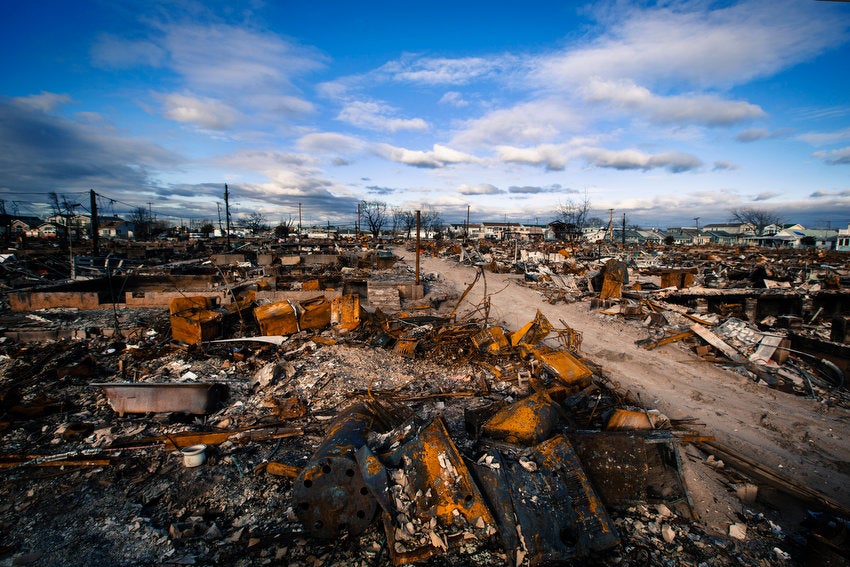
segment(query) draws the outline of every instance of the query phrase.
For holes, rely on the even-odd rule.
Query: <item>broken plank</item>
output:
[[[691,330],[697,335],[733,361],[741,361],[743,357],[741,355],[738,351],[729,345],[708,329],[699,324],[695,324],[691,326]]]
[[[32,457],[34,456],[20,457],[11,456],[0,459],[0,469],[26,465],[42,467],[88,467],[107,466],[112,464],[113,460],[109,458],[95,458],[75,459],[71,458],[59,460],[43,460],[48,457]]]
[[[292,479],[296,478],[300,472],[301,468],[274,461],[269,461],[264,468],[266,473],[276,476],[286,477]]]
[[[680,341],[693,335],[695,331],[691,330],[688,331],[677,333],[656,341],[651,342],[642,346],[647,350],[651,350],[660,346]]]
[[[260,430],[265,433],[258,434],[258,439],[252,439],[248,436],[243,436],[244,440],[261,440],[262,435],[269,439],[300,435],[304,432],[300,427],[282,428],[265,426],[267,427],[251,427],[237,430],[206,432],[185,432],[135,439],[125,439],[117,440],[109,447],[114,448],[148,446],[166,443],[169,448],[182,448],[198,444],[217,445],[229,440],[239,442],[237,435],[254,430]],[[268,432],[273,429],[275,433]],[[279,435],[277,437],[268,435]]]

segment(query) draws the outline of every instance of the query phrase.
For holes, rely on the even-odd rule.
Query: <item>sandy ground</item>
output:
[[[656,408],[672,419],[696,418],[701,434],[714,436],[716,440],[827,495],[846,506],[850,506],[850,442],[847,429],[850,422],[850,410],[774,390],[718,365],[703,361],[683,345],[676,343],[648,351],[635,345],[635,341],[650,336],[640,321],[630,321],[590,310],[590,302],[550,305],[536,291],[516,283],[522,276],[486,272],[466,298],[460,309],[478,307],[486,293],[490,295],[492,321],[513,330],[532,320],[538,308],[555,326],[561,320],[583,334],[582,353],[590,360],[602,366],[622,388],[638,394],[646,406]],[[732,522],[741,505],[720,482],[715,475],[707,474],[701,461],[693,457],[683,459],[686,478],[697,511],[705,522],[718,530]],[[475,279],[475,269],[456,262],[422,255],[420,263],[422,273],[438,273],[461,292]],[[804,509],[774,510],[789,523],[801,521]],[[415,265],[414,253],[400,248],[394,251],[411,266]],[[697,452],[690,448],[684,452],[691,455]]]

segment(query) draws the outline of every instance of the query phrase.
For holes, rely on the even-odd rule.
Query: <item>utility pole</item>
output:
[[[609,223],[608,228],[609,240],[612,244],[613,242],[613,208],[609,209]]]
[[[298,231],[298,248],[299,254],[301,250],[302,230],[302,207],[301,203],[298,203],[299,218]]]
[[[468,238],[470,222],[470,205],[467,205],[467,215],[465,228],[464,237],[465,241]]]
[[[623,216],[622,225],[622,233],[621,240],[623,247],[625,247],[626,241],[626,215],[624,212]]]
[[[218,216],[218,220],[219,230],[223,231],[222,221],[221,212],[221,203],[217,201],[216,203],[217,205]]]
[[[92,256],[99,256],[99,226],[96,194],[93,188],[90,192],[90,208],[92,217],[91,219],[92,241]]]
[[[224,194],[225,206],[226,235],[226,240],[227,250],[230,251],[230,223],[229,200],[229,195],[228,186],[225,182],[225,190]]]
[[[355,229],[356,227],[356,240],[358,240],[359,242],[360,232],[360,225],[361,211],[361,207],[360,203],[358,203],[357,208],[357,215]]]
[[[419,286],[420,282],[420,250],[421,246],[420,233],[420,210],[416,210],[416,240],[415,273],[415,285]]]

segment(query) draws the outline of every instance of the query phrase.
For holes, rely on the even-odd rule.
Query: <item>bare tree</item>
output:
[[[369,231],[374,239],[378,239],[383,228],[387,221],[387,204],[382,201],[364,201],[361,202],[361,215],[365,220]]]
[[[752,225],[757,236],[763,236],[764,231],[768,226],[781,223],[782,219],[778,214],[763,209],[745,208],[735,209],[730,211],[733,218],[739,222]]]
[[[583,234],[583,230],[588,224],[588,218],[590,210],[590,202],[585,192],[584,198],[580,201],[574,201],[570,198],[563,204],[559,206],[558,213],[559,219],[565,224],[565,232],[567,239],[572,242],[580,240]]]
[[[134,226],[134,233],[144,239],[148,239],[151,233],[151,222],[148,209],[141,207],[136,207],[129,213],[129,220]]]
[[[293,228],[295,224],[295,220],[291,217],[286,221],[282,220],[274,229],[274,233],[277,238],[281,238],[286,239],[293,232]]]
[[[241,218],[242,225],[254,235],[267,228],[266,220],[263,214],[259,212],[253,212]]]
[[[406,238],[409,239],[411,238],[411,234],[413,230],[416,226],[416,216],[415,212],[411,211],[404,211],[403,214],[401,224],[402,229],[406,234]]]
[[[443,227],[443,221],[439,213],[429,206],[428,209],[421,213],[421,223],[426,234],[433,233],[436,239],[441,235]]]
[[[392,207],[391,212],[391,232],[395,235],[402,230],[405,225],[404,221],[406,212],[400,207]]]

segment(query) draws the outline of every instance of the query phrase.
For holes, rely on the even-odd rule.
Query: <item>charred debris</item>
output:
[[[850,272],[843,257],[801,252],[751,250],[630,251],[614,249],[428,243],[421,252],[474,266],[478,275],[465,291],[452,288],[437,275],[417,273],[389,250],[325,242],[273,250],[247,246],[225,253],[202,249],[150,253],[133,261],[92,262],[86,281],[52,282],[49,269],[62,261],[44,256],[3,263],[4,305],[0,343],[0,483],[0,565],[180,564],[185,565],[551,565],[791,565],[813,556],[836,565],[848,562],[846,510],[841,504],[718,443],[691,420],[671,420],[616,384],[605,369],[582,356],[582,330],[531,312],[526,325],[511,330],[490,319],[488,297],[471,309],[460,308],[472,287],[485,285],[488,272],[511,273],[548,303],[587,301],[591,309],[645,328],[644,349],[683,344],[701,357],[786,393],[846,406],[845,376],[850,355]],[[683,459],[725,460],[725,484],[742,498],[739,516],[722,535],[705,529],[694,512],[683,471]],[[791,495],[811,510],[810,524],[788,533],[756,510],[760,485]]]

